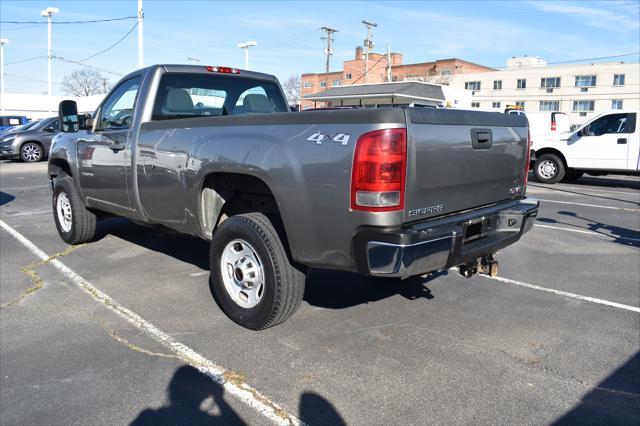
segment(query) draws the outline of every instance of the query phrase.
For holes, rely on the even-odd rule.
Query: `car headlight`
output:
[[[0,140],[1,143],[6,144],[11,143],[15,138],[15,136],[10,136],[12,137],[6,137]]]

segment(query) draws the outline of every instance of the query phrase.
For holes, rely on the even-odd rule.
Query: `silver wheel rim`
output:
[[[546,179],[550,179],[556,176],[557,172],[557,167],[556,163],[550,160],[543,160],[538,167],[538,171],[541,176]]]
[[[222,252],[221,261],[221,273],[225,289],[234,302],[239,306],[246,309],[255,307],[260,301],[264,294],[264,269],[261,261],[255,249],[245,241],[240,239],[235,239],[228,243]]]
[[[24,158],[28,161],[36,161],[40,159],[41,153],[40,148],[36,145],[31,144],[24,147],[23,148],[23,158]]]
[[[59,224],[61,228],[64,232],[68,232],[71,230],[72,222],[72,212],[70,203],[67,194],[63,192],[58,194],[56,202],[56,212]]]

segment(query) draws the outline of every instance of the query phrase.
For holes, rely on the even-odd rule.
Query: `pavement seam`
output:
[[[48,262],[97,302],[105,306],[110,310],[176,354],[179,359],[197,369],[221,386],[229,393],[254,409],[266,418],[279,425],[304,425],[306,424],[246,383],[243,376],[226,375],[235,378],[234,382],[225,380],[225,373],[232,373],[232,371],[218,365],[189,347],[178,341],[123,305],[119,303],[68,267],[60,261],[54,258]],[[0,227],[9,233],[25,247],[44,261],[50,257],[22,234],[0,219]]]
[[[21,271],[28,276],[34,285],[28,288],[13,300],[4,304],[0,305],[3,308],[14,306],[31,294],[32,294],[44,287],[44,282],[42,278],[34,268],[51,262],[53,260],[66,255],[85,245],[83,245],[69,246],[63,251],[54,254],[44,259],[34,261],[22,268]]]

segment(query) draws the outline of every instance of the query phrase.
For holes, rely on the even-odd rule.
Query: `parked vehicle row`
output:
[[[529,161],[528,130],[525,117],[473,111],[423,108],[391,108],[290,112],[278,80],[270,75],[224,67],[158,65],[135,71],[122,79],[105,98],[92,118],[79,116],[75,102],[63,101],[59,113],[61,133],[54,140],[49,160],[54,218],[59,235],[66,243],[77,244],[92,240],[100,211],[127,217],[137,222],[164,226],[211,241],[210,262],[213,294],[222,310],[234,321],[252,330],[278,325],[294,313],[303,297],[306,271],[311,268],[345,270],[373,276],[403,278],[458,266],[464,276],[498,273],[494,252],[518,241],[533,226],[539,203],[524,198]]]
[[[41,120],[30,122],[26,124],[12,128],[0,134],[0,158],[7,159],[19,159],[25,162],[36,162],[47,158],[52,140],[55,135],[59,133],[58,120],[56,116]]]
[[[18,126],[23,125],[29,122],[29,119],[25,116],[9,115],[4,116],[0,116],[0,132]]]

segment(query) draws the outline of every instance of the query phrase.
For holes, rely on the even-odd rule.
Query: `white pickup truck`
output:
[[[577,179],[585,173],[592,175],[618,174],[633,175],[639,175],[640,139],[637,123],[638,111],[620,110],[615,110],[602,113],[574,131],[561,134],[556,137],[537,139],[532,136],[531,145],[531,164],[536,178],[539,182],[551,184],[556,183],[562,180],[568,181]]]

